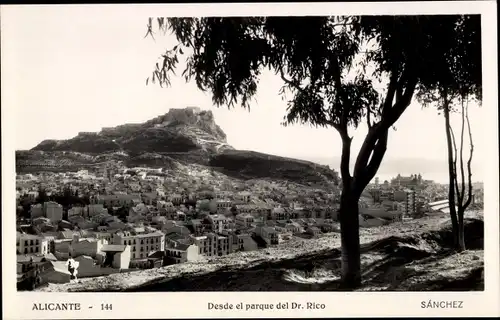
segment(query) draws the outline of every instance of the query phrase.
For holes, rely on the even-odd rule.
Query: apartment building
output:
[[[85,209],[83,208],[85,207],[73,207],[68,210],[68,218],[75,216],[84,216]]]
[[[268,245],[272,245],[277,244],[279,243],[279,239],[278,234],[275,228],[266,226],[259,226],[255,228],[255,233],[263,239]]]
[[[114,234],[112,240],[112,244],[123,245],[127,245],[131,247],[131,260],[139,259],[143,259],[147,258],[148,254],[153,251],[165,251],[165,234],[159,231],[139,233],[128,231],[119,231]]]
[[[406,217],[412,217],[416,215],[417,213],[417,201],[416,192],[413,190],[408,189],[406,190],[405,191],[405,209],[404,213]]]
[[[49,201],[51,202],[45,202],[43,205],[43,209],[45,217],[46,217],[52,222],[58,222],[62,220],[63,216],[63,209],[61,205],[55,202]]]
[[[229,200],[217,200],[216,203],[217,209],[217,213],[222,214],[228,212],[233,205],[233,201]]]
[[[235,223],[237,227],[243,228],[247,228],[251,227],[252,223],[254,223],[255,219],[254,216],[253,216],[249,214],[240,214],[235,217]]]
[[[43,237],[35,235],[27,234],[17,233],[16,240],[16,244],[17,254],[39,254],[44,255],[49,253],[49,241]]]
[[[221,231],[226,229],[230,229],[232,224],[232,220],[229,218],[225,216],[220,214],[215,214],[217,215],[209,215],[208,214],[207,219],[212,225],[212,230],[217,231]]]
[[[222,235],[228,238],[229,249],[229,253],[244,251],[250,251],[257,250],[258,246],[254,239],[252,238],[250,234],[246,233],[239,233],[231,230],[223,231]]]
[[[93,238],[80,238],[79,234],[74,234],[72,240],[70,244],[69,252],[73,258],[80,256],[87,256],[91,257],[95,259],[98,253],[100,253],[104,245],[108,244],[108,240]]]
[[[174,243],[169,244],[165,250],[166,257],[170,258],[176,263],[182,263],[190,261],[196,261],[200,259],[201,255],[199,252],[199,247],[194,244],[187,244],[176,242],[172,242]]]
[[[224,236],[213,233],[208,234],[203,236],[191,236],[191,238],[196,245],[198,246],[200,254],[208,257],[217,256],[222,256],[227,255],[230,251],[229,244],[229,240],[227,236]]]

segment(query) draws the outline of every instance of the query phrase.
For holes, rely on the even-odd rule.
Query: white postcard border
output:
[[[174,16],[288,15],[363,14],[415,14],[478,13],[482,15],[482,38],[484,99],[482,107],[489,110],[485,117],[483,138],[491,144],[491,153],[484,161],[488,171],[484,178],[485,198],[485,266],[485,292],[454,292],[450,293],[436,292],[365,292],[361,293],[327,292],[253,292],[125,293],[60,293],[16,292],[15,271],[14,227],[15,221],[14,211],[15,169],[14,151],[15,125],[21,119],[15,119],[16,97],[24,89],[9,87],[8,79],[16,75],[16,66],[8,63],[14,58],[9,50],[9,42],[16,40],[1,38],[2,62],[2,211],[3,306],[5,319],[105,318],[112,319],[136,317],[200,318],[219,317],[327,317],[402,316],[500,316],[499,234],[498,145],[498,104],[496,11],[496,3],[492,1],[447,2],[363,3],[232,4],[112,5],[116,12],[132,10],[136,15],[153,16]],[[326,304],[323,310],[309,310],[299,309],[255,311],[235,310],[220,311],[207,309],[207,303],[275,304],[288,301],[304,304],[308,301]],[[31,311],[34,302],[79,302],[82,306],[82,311],[54,312]],[[80,10],[83,16],[101,7],[97,5],[81,5],[61,6],[45,5],[36,7],[30,6],[29,10],[60,10],[62,15],[66,10]],[[463,308],[441,309],[421,308],[421,302],[430,300],[463,301]],[[19,6],[1,6],[1,29],[9,28],[9,11],[20,10]],[[113,305],[113,311],[102,311],[100,307],[102,303]]]

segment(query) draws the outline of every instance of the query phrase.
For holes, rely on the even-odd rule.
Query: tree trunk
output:
[[[350,190],[343,190],[341,200],[339,216],[341,232],[341,246],[342,268],[342,276],[343,284],[346,289],[353,289],[359,287],[361,284],[360,241],[359,236],[359,212],[358,203],[359,199],[354,198]]]
[[[448,159],[449,185],[448,192],[448,200],[450,212],[451,223],[452,223],[453,242],[454,247],[458,249],[459,243],[458,234],[459,236],[459,227],[457,217],[455,195],[455,182],[456,172],[454,168],[455,162],[454,163],[453,152],[454,148],[453,147],[452,142],[449,111],[447,103],[445,101],[444,109],[444,113],[447,145]]]
[[[339,130],[342,140],[342,152],[340,169],[342,180],[342,192],[340,202],[339,217],[341,232],[342,286],[346,289],[355,289],[361,285],[360,243],[359,236],[359,225],[358,206],[359,196],[356,196],[352,187],[353,181],[349,169],[351,145],[352,139],[348,136],[346,128]]]
[[[464,210],[459,209],[458,214],[458,244],[457,249],[459,252],[467,250],[466,249],[465,239],[464,220]]]

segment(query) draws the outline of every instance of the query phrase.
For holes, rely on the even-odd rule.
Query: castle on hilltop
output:
[[[84,132],[80,132],[79,131],[78,136],[94,136],[98,135],[98,132],[92,132],[82,131]]]
[[[191,106],[187,107],[184,109],[192,111],[193,113],[197,114],[201,112],[201,108],[199,107],[194,106]]]

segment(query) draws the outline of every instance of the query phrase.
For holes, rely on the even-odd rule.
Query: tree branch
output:
[[[396,90],[398,86],[398,81],[397,72],[393,71],[391,75],[390,81],[388,85],[388,89],[385,101],[384,100],[383,110],[389,110],[392,108],[395,94]]]
[[[291,80],[286,77],[282,66],[280,66],[279,70],[280,76],[283,81],[290,86],[294,88],[298,91],[302,93],[305,93],[305,89],[298,83],[295,81]],[[336,122],[335,124],[334,118],[333,120],[329,114],[329,119],[326,120],[326,124],[327,124],[333,127],[338,130],[340,130],[340,128]],[[345,131],[347,135],[347,128],[346,128]]]
[[[467,162],[468,178],[468,197],[464,206],[464,210],[467,209],[471,202],[473,197],[472,190],[472,178],[471,163],[473,155],[474,146],[473,141],[470,125],[470,121],[468,113],[468,101],[467,99],[466,111],[466,115],[465,115],[467,123],[468,131],[469,134],[470,152],[469,158]]]
[[[369,131],[372,127],[371,118],[371,114],[372,112],[369,106],[367,108],[367,113],[366,118],[367,116],[367,123],[368,129]]]
[[[403,89],[400,85],[396,90],[396,101],[401,101],[403,98]]]
[[[364,188],[374,177],[379,168],[384,156],[387,149],[388,131],[390,130],[385,130],[381,132],[380,131],[380,135],[373,150],[369,163],[364,170],[364,174],[360,176],[356,176],[355,180],[360,179],[358,184],[356,182],[356,187],[359,194],[360,194]]]
[[[350,158],[352,138],[348,136],[347,123],[347,114],[345,106],[343,106],[342,117],[340,123],[335,123],[332,118],[328,120],[328,124],[335,128],[341,136],[342,142],[341,170],[342,181],[344,186],[348,186],[350,189],[352,178],[349,167],[350,165]],[[338,65],[338,61],[335,56],[334,62],[335,60],[334,67],[335,86],[337,91],[337,100],[341,90],[341,86],[340,69]],[[291,80],[286,77],[282,66],[280,66],[279,70],[281,78],[285,83],[293,87],[300,92],[304,92],[304,89],[298,83]]]
[[[357,177],[365,173],[365,169],[368,164],[369,156],[374,152],[376,140],[384,139],[383,135],[387,135],[387,131],[399,118],[406,109],[411,101],[417,84],[417,77],[413,75],[409,69],[407,69],[405,74],[412,75],[412,80],[409,84],[401,99],[397,100],[395,105],[393,107],[394,96],[400,86],[397,77],[397,72],[393,71],[388,87],[388,91],[384,102],[381,120],[373,126],[366,136],[355,164],[354,176]]]
[[[450,132],[453,146],[454,150],[453,155],[453,162],[452,171],[455,188],[455,196],[458,202],[459,202],[459,206],[461,206],[460,194],[458,185],[457,170],[457,149],[454,132],[450,124],[448,124],[448,129]]]
[[[299,84],[292,80],[286,78],[285,74],[284,73],[283,68],[281,65],[279,69],[281,79],[287,84],[295,88],[297,91],[304,92],[304,90]]]
[[[463,96],[461,99],[461,121],[462,119],[461,126],[460,147],[460,152],[459,156],[460,160],[461,182],[462,180],[460,199],[460,204],[462,207],[465,194],[465,175],[464,171],[463,154],[464,135],[465,119],[464,98]]]
[[[383,115],[383,121],[380,122],[383,123],[383,127],[389,129],[400,117],[410,104],[415,91],[418,79],[415,74],[411,73],[411,78],[409,74],[410,79],[407,83],[406,89],[399,99],[398,98],[396,102],[393,107],[388,110],[386,116]]]
[[[348,136],[347,132],[339,125],[334,125],[334,127],[339,133],[341,137],[342,141],[342,149],[340,169],[343,187],[350,188],[352,179],[349,168],[350,164],[350,160],[351,148],[352,138]]]
[[[339,63],[337,55],[334,53],[332,53],[331,62],[333,69],[333,74],[334,84],[336,92],[336,97],[337,103],[341,101],[346,99],[341,99],[342,92],[341,72]],[[342,112],[340,122],[340,127],[347,132],[348,115],[347,110],[349,106],[342,104]]]
[[[375,147],[375,144],[379,138],[379,123],[384,120],[384,114],[386,115],[392,107],[393,102],[395,93],[398,86],[397,72],[393,71],[391,75],[385,100],[383,104],[381,119],[381,121],[371,126],[369,124],[369,131],[365,138],[362,146],[359,152],[356,162],[354,170],[354,176],[357,177],[361,175],[364,171],[368,163],[371,154]],[[369,109],[367,112],[370,113]]]
[[[366,136],[358,154],[355,165],[353,174],[355,178],[363,175],[369,159],[374,149],[376,143],[378,139],[378,123],[371,128],[369,130]]]

